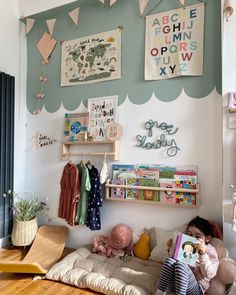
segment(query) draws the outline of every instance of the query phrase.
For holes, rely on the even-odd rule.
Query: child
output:
[[[202,218],[197,216],[196,218],[192,219],[189,223],[187,227],[187,235],[195,237],[200,241],[195,246],[199,254],[199,258],[195,267],[191,267],[185,263],[177,261],[172,258],[167,258],[164,264],[160,275],[160,279],[157,290],[155,295],[160,295],[165,294],[165,292],[168,287],[175,292],[176,295],[200,295],[204,294],[209,287],[210,281],[216,274],[219,264],[218,256],[216,250],[212,245],[208,244],[211,239],[211,227],[208,221]],[[170,247],[172,243],[172,240],[169,240],[167,244]]]

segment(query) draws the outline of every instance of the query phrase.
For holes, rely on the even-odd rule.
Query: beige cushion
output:
[[[100,293],[114,295],[148,295],[155,294],[156,288],[160,273],[161,264],[157,262],[148,260],[143,260],[136,257],[129,257],[127,261],[116,258],[109,258],[95,254],[86,248],[82,247],[65,257],[64,259],[53,266],[46,275],[46,279],[56,280],[82,288],[88,288]]]
[[[167,242],[168,240],[173,238],[175,230],[176,231],[184,233],[185,233],[187,225],[183,225],[183,226],[178,227],[171,230],[167,230],[156,227],[155,228],[155,234],[156,246],[152,249],[151,254],[149,258],[151,260],[163,263],[168,257],[167,246]]]

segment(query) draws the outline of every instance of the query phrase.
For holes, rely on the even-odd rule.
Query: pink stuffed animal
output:
[[[94,246],[92,252],[95,253],[109,257],[118,256],[123,256],[125,253],[125,249],[129,247],[132,243],[132,231],[128,225],[122,224],[117,224],[111,231],[108,237],[107,237],[100,235],[94,238]]]

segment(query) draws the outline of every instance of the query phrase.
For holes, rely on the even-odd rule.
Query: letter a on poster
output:
[[[158,80],[171,78],[179,76],[199,76],[203,74],[203,49],[204,27],[204,3],[193,5],[182,8],[148,16],[146,18],[145,63],[145,80]]]

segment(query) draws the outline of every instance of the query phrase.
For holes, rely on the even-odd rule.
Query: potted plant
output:
[[[34,198],[33,192],[31,198],[27,199],[22,197],[18,197],[18,195],[14,192],[15,199],[12,206],[13,214],[14,218],[12,232],[11,236],[12,244],[16,246],[26,246],[31,244],[35,237],[37,232],[38,227],[37,222],[37,214],[45,208],[47,204],[46,203]]]

